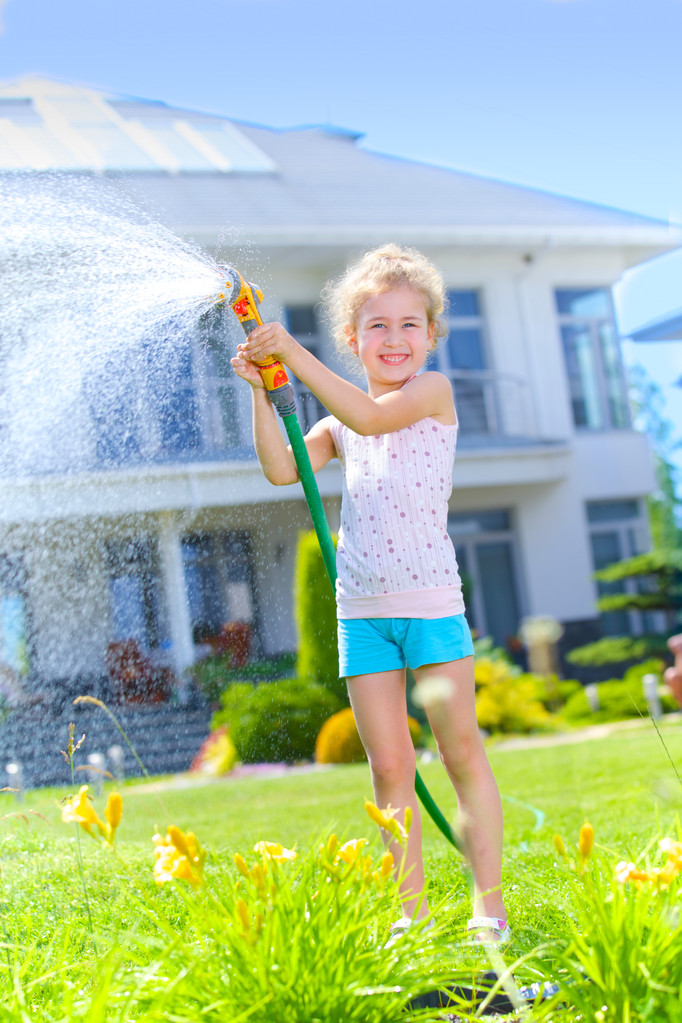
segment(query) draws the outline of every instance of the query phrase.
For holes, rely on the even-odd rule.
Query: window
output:
[[[521,615],[519,595],[517,563],[510,511],[502,509],[477,512],[452,514],[448,518],[448,531],[454,543],[463,583],[469,625],[483,636],[491,636],[496,643],[504,645],[509,638],[516,635]]]
[[[630,424],[627,399],[627,390],[614,318],[610,290],[606,288],[590,289],[557,289],[555,296],[568,376],[573,416],[576,427],[594,430],[610,428],[628,428]]]
[[[190,534],[182,538],[182,555],[194,641],[199,642],[209,636],[217,635],[227,621],[253,623],[255,616],[255,608],[250,540],[248,534],[240,532]]]
[[[97,464],[105,467],[122,465],[139,461],[142,448],[138,402],[139,401],[134,357],[123,360],[106,359],[96,373],[84,380],[84,393],[89,406],[93,424],[95,444],[95,453]]]
[[[314,306],[310,305],[285,306],[285,320],[287,329],[297,341],[318,358],[320,358],[321,342],[320,328]],[[327,415],[327,411],[312,392],[307,389],[298,380],[293,380],[296,393],[298,409],[305,433],[318,421]]]
[[[470,434],[486,434],[494,430],[497,416],[494,407],[494,393],[487,375],[487,364],[485,346],[485,329],[479,293],[475,290],[458,289],[448,291],[449,314],[448,319],[448,335],[445,341],[437,350],[439,367],[452,381],[458,418],[462,432]]]
[[[190,460],[197,457],[245,456],[252,450],[243,442],[238,399],[238,382],[230,366],[230,357],[235,349],[237,320],[223,308],[207,313],[193,330],[171,322],[160,328],[158,336],[146,339],[136,346],[129,346],[102,360],[83,380],[83,392],[90,414],[96,464],[105,468],[146,462]]]
[[[29,632],[25,590],[25,574],[20,560],[13,557],[0,556],[0,666],[8,667],[19,676],[27,676],[29,672]]]
[[[179,343],[149,346],[147,376],[149,382],[158,433],[158,453],[162,459],[196,452],[201,446],[201,437],[195,380],[195,346],[190,338],[182,338]]]
[[[198,388],[198,397],[203,410],[202,420],[206,447],[223,452],[232,451],[240,446],[241,440],[237,394],[238,381],[231,367],[230,359],[236,348],[236,321],[232,311],[223,306],[214,309],[203,317],[200,330],[202,345],[202,357],[200,364],[201,381]]]
[[[109,541],[106,546],[106,553],[109,577],[110,603],[116,641],[137,640],[143,649],[152,650],[160,648],[168,638],[165,633],[161,593],[154,540],[146,537],[136,537],[118,541]]]
[[[611,564],[644,552],[647,548],[647,536],[646,519],[638,500],[620,500],[587,502],[587,513],[594,569],[597,571]],[[657,631],[651,614],[622,610],[603,612],[600,616],[603,635],[627,635],[638,634],[644,631]],[[637,592],[637,582],[633,580],[620,580],[609,583],[596,581],[597,596],[618,593]]]

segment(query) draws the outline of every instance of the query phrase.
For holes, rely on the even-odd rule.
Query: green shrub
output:
[[[208,657],[192,666],[189,673],[201,691],[210,702],[217,702],[227,687],[238,681],[270,681],[274,679],[290,677],[295,665],[295,654],[285,653],[273,658],[260,661],[252,661],[240,667],[232,667],[231,656],[227,654]]]
[[[593,711],[584,689],[577,692],[567,701],[562,713],[565,719],[574,723],[581,722],[599,723],[610,721],[624,720],[633,717],[646,716],[648,712],[641,685],[634,685],[615,679],[597,684],[599,710]]]
[[[571,663],[582,666],[598,666],[622,663],[643,658],[653,654],[664,657],[667,651],[666,638],[662,635],[652,635],[634,637],[626,636],[610,636],[604,637],[592,643],[574,649],[566,655],[566,659]]]
[[[479,685],[476,695],[476,713],[480,727],[492,733],[507,733],[522,734],[537,731],[551,730],[556,727],[557,720],[545,707],[537,697],[537,677],[529,674],[506,673],[498,675]]]
[[[345,680],[339,679],[338,670],[338,651],[335,596],[326,571],[318,540],[314,531],[300,531],[298,538],[295,573],[294,598],[298,645],[297,676],[305,681],[318,683],[333,692],[343,704],[348,704]]]
[[[557,698],[556,678],[554,687],[539,676],[529,673],[523,673],[519,667],[511,662],[506,652],[500,648],[494,648],[491,640],[487,637],[475,643],[476,655],[474,665],[476,693],[476,713],[480,727],[492,733],[524,733],[555,728],[556,720],[543,703]]]
[[[592,710],[583,688],[570,697],[562,711],[562,715],[565,719],[574,723],[599,723],[648,716],[648,707],[644,694],[642,679],[645,674],[661,675],[662,663],[657,659],[652,659],[628,669],[623,679],[615,679],[597,684],[599,708],[596,712]],[[678,709],[672,694],[663,693],[660,698],[663,711],[668,712]]]
[[[559,680],[558,686],[560,698],[563,705],[577,692],[582,691],[582,684],[577,680],[572,679],[568,680]]]
[[[317,735],[324,721],[339,709],[341,703],[333,693],[319,685],[296,678],[257,684],[235,683],[226,690],[222,697],[222,709],[213,716],[212,728],[226,724],[240,760],[246,764],[265,762],[294,761],[313,758]]]

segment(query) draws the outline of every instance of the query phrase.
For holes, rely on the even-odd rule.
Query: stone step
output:
[[[143,771],[111,718],[100,708],[85,705],[54,714],[49,708],[39,705],[31,708],[12,711],[0,724],[0,788],[4,785],[15,787],[17,777],[7,774],[6,765],[12,762],[21,764],[24,788],[71,784],[70,767],[60,751],[67,750],[70,722],[74,723],[74,741],[78,742],[84,733],[86,738],[74,758],[75,766],[86,767],[88,754],[100,753],[105,757],[105,768],[116,774],[114,761],[106,755],[111,747],[118,746],[122,751],[122,770],[125,777],[141,776]],[[117,708],[114,713],[149,774],[167,774],[186,771],[209,733],[212,710],[207,706],[187,708],[161,705]],[[77,777],[85,784],[96,777],[85,770],[78,770]]]

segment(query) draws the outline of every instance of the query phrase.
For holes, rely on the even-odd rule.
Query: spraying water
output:
[[[6,755],[25,759],[28,780],[57,778],[61,766],[55,752],[55,710],[83,692],[110,700],[118,692],[108,658],[111,647],[133,640],[155,670],[174,672],[174,685],[193,656],[194,626],[204,628],[205,602],[216,628],[231,617],[250,617],[250,591],[245,595],[247,540],[243,522],[219,521],[204,535],[205,524],[193,525],[197,507],[183,495],[154,492],[154,463],[174,466],[163,478],[183,475],[187,463],[239,457],[250,454],[250,433],[228,357],[243,333],[232,311],[215,304],[227,287],[225,273],[207,254],[159,224],[122,193],[115,179],[25,174],[0,176],[0,476],[7,480],[0,489],[0,704],[30,708],[33,751],[28,749],[21,717],[7,721],[16,733],[0,734],[0,787]],[[208,725],[208,710],[198,709],[198,738],[183,716],[181,734],[168,741],[180,758],[176,767],[165,757],[163,770],[186,767]],[[132,470],[100,498],[101,471]],[[208,552],[225,563],[211,578],[196,562]],[[87,753],[98,753],[94,729],[89,723]],[[181,598],[192,621],[179,620]],[[55,492],[68,495],[60,507],[50,498]]]
[[[197,247],[185,242],[146,215],[104,179],[18,175],[0,179],[0,263],[4,283],[0,296],[0,436],[2,443],[0,474],[7,476],[76,471],[138,460],[145,463],[178,453],[178,442],[170,443],[174,415],[168,401],[181,402],[183,389],[188,391],[194,356],[187,345],[199,329],[209,335],[215,298],[223,278],[215,262]]]

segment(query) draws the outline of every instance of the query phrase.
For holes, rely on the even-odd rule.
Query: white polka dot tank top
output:
[[[455,551],[447,530],[448,501],[452,491],[452,469],[456,450],[457,426],[444,425],[429,417],[396,432],[375,436],[360,436],[331,416],[330,432],[343,470],[342,508],[337,553],[337,605],[339,618],[392,617],[434,618],[463,613],[464,606]]]

